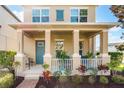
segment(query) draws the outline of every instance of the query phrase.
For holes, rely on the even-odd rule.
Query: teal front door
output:
[[[36,41],[36,64],[43,64],[44,60],[43,55],[44,57],[44,53],[45,49],[44,51],[45,47],[45,42],[43,41]]]

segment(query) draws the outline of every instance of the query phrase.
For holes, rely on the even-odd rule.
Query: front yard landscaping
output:
[[[64,77],[63,80],[56,80],[55,77],[51,77],[51,79],[46,83],[43,78],[44,77],[40,77],[39,80],[38,84],[37,82],[36,88],[124,88],[124,77],[120,76],[116,75],[118,76],[112,76],[114,77],[108,76],[104,76],[106,77],[101,76],[97,76],[96,79],[95,83],[93,79],[92,81],[91,79],[91,81],[88,79],[92,76],[80,76],[76,75],[78,76],[68,77]],[[66,79],[69,78],[68,80]],[[90,83],[93,82],[94,82],[94,83]]]

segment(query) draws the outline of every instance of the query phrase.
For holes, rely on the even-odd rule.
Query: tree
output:
[[[112,5],[110,8],[110,9],[114,15],[114,16],[118,18],[118,22],[120,22],[120,25],[116,26],[118,27],[122,27],[120,28],[124,29],[124,5]],[[124,32],[122,32],[121,40],[122,39],[124,39]]]

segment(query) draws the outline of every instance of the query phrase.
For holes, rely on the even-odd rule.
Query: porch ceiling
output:
[[[49,29],[54,31],[57,30],[63,30],[67,31],[68,30],[72,30],[77,29],[83,31],[89,31],[87,32],[92,31],[96,31],[94,32],[99,31],[106,29],[108,29],[115,26],[119,24],[120,23],[18,23],[16,24],[9,24],[12,28],[17,29],[21,29],[27,31],[44,31],[45,29]]]

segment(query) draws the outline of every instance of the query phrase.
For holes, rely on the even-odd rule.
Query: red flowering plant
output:
[[[84,74],[86,70],[86,67],[83,65],[79,65],[81,66],[76,69],[81,73]]]
[[[50,73],[51,75],[51,72],[47,70],[48,71],[43,71],[43,77],[45,81],[49,81],[51,78]]]
[[[109,68],[107,65],[100,64],[102,65],[98,65],[98,70],[104,70],[104,72],[105,72],[110,69]]]
[[[47,83],[49,82],[51,78],[50,74],[52,73],[48,70],[49,66],[48,64],[43,64],[43,66],[42,66],[44,69],[43,73],[42,73],[44,81]]]

